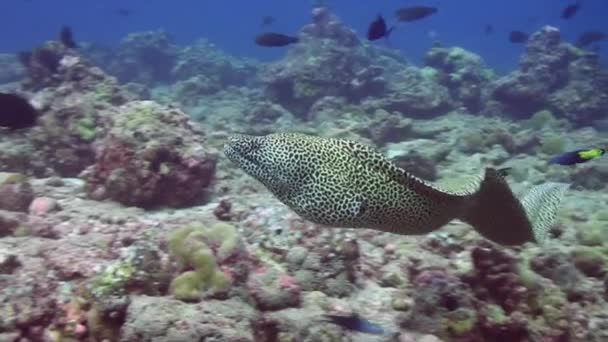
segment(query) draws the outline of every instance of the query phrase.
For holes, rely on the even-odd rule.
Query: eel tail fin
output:
[[[520,200],[515,196],[504,178],[505,171],[487,168],[477,191],[469,196],[469,203],[460,219],[470,224],[482,236],[494,242],[504,245],[518,245],[527,242],[535,242],[541,244],[548,239],[550,229],[554,221],[560,204],[569,185],[564,183],[546,183],[534,187]]]

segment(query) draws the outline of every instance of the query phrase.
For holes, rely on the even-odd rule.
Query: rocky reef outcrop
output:
[[[167,108],[150,101],[129,102],[119,108],[106,137],[101,141],[93,164],[83,176],[87,181],[87,190],[90,196],[98,200],[111,199],[127,205],[146,207],[163,206],[181,206],[190,205],[200,200],[205,187],[209,185],[214,174],[216,161],[214,153],[204,149],[202,139],[190,125],[188,115],[175,108]]]
[[[176,62],[177,52],[178,48],[173,42],[168,33],[162,30],[150,31],[132,33],[123,38],[108,69],[110,73],[114,75],[123,83],[134,82],[153,85],[151,84],[167,82],[171,80],[171,71]]]
[[[18,56],[13,54],[0,54],[0,84],[5,84],[7,83],[20,81],[25,75],[25,69],[19,60]]]
[[[608,94],[602,84],[601,72],[597,54],[579,49],[562,41],[560,32],[557,28],[546,26],[531,36],[526,46],[526,52],[521,58],[519,70],[512,73],[495,81],[492,97],[504,106],[506,112],[518,118],[526,118],[537,111],[546,108],[551,109],[556,115],[564,117],[578,125],[586,125],[606,116],[605,109],[608,104]]]
[[[116,79],[106,74],[99,68],[89,63],[85,58],[55,42],[50,42],[33,50],[33,52],[24,57],[28,67],[20,92],[27,97],[31,97],[31,102],[41,113],[38,125],[29,131],[9,133],[0,138],[0,165],[4,170],[40,175],[57,174],[63,176],[75,176],[92,162],[94,156],[93,143],[107,132],[115,106],[123,104],[137,96],[119,87]]]
[[[107,71],[118,78],[122,83],[140,84],[149,86],[171,85],[178,93],[177,100],[186,105],[192,105],[197,98],[215,93],[229,86],[243,86],[255,81],[258,66],[256,62],[249,60],[230,56],[205,39],[201,39],[188,46],[177,46],[169,34],[162,30],[130,33],[121,42],[116,51],[106,50],[104,54],[92,49],[86,50],[90,55],[96,57],[104,64]]]
[[[261,81],[269,98],[301,117],[305,117],[308,111],[314,102],[325,96],[335,96],[344,97],[351,101],[359,101],[364,97],[381,95],[385,92],[386,84],[382,68],[374,64],[355,32],[342,23],[338,18],[329,12],[327,8],[314,8],[312,15],[312,23],[305,26],[299,32],[300,43],[293,46],[282,60],[270,64],[261,72]]]
[[[485,106],[484,102],[488,96],[487,91],[489,83],[493,80],[494,76],[493,72],[486,66],[482,58],[476,54],[458,47],[447,48],[439,47],[435,47],[428,51],[425,57],[425,64],[433,68],[438,82],[446,87],[449,91],[452,99],[472,113],[477,113]]]

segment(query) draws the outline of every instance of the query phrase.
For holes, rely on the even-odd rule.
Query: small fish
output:
[[[21,129],[31,127],[35,125],[39,114],[37,110],[30,104],[28,100],[18,95],[6,93],[0,93],[0,127],[4,127],[13,130]]]
[[[67,48],[77,48],[78,46],[74,40],[73,35],[72,29],[68,26],[62,26],[60,33],[60,40],[63,45]]]
[[[396,10],[396,16],[399,21],[410,22],[419,20],[432,15],[438,12],[438,10],[436,7],[420,6],[415,6],[411,7],[407,7]]]
[[[347,330],[360,332],[369,334],[380,335],[388,335],[393,334],[385,330],[384,328],[361,317],[358,314],[354,313],[348,316],[340,315],[323,315],[325,323],[326,322],[332,323],[341,327]]]
[[[367,34],[367,39],[371,41],[383,38],[388,38],[388,37],[395,27],[394,26],[387,30],[387,26],[384,18],[380,15],[378,15],[376,20],[373,21],[369,26]]]
[[[134,13],[133,10],[126,8],[119,8],[115,10],[115,14],[120,15],[118,16],[128,17]]]
[[[597,42],[604,40],[607,36],[606,34],[600,31],[594,30],[590,30],[592,31],[587,31],[580,35],[576,43],[577,48],[578,47],[585,47]]]
[[[275,21],[275,18],[272,16],[264,16],[262,19],[262,26],[264,27],[273,25]]]
[[[280,47],[299,42],[299,38],[278,33],[266,32],[268,33],[263,33],[258,35],[255,39],[255,43],[260,46],[269,47]]]
[[[550,159],[549,164],[569,165],[573,165],[587,162],[591,160],[596,159],[604,155],[606,151],[605,149],[597,148],[593,148],[589,149],[584,149],[573,151],[567,152],[560,155],[554,157]]]
[[[580,10],[581,6],[580,0],[575,3],[569,5],[562,10],[561,17],[563,19],[569,19],[576,15],[576,13]]]
[[[511,31],[509,34],[509,41],[512,43],[524,43],[528,41],[529,36],[527,33],[520,31]]]
[[[484,27],[484,33],[487,35],[493,34],[494,33],[494,29],[493,25],[489,24],[486,24]]]

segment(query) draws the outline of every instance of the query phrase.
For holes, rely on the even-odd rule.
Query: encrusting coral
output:
[[[170,253],[177,262],[183,272],[171,281],[170,291],[175,298],[185,301],[198,301],[206,297],[216,297],[226,293],[231,284],[231,278],[218,267],[218,263],[224,262],[236,253],[240,243],[234,227],[228,224],[219,223],[209,228],[199,224],[193,224],[180,229],[172,233],[169,242]]]

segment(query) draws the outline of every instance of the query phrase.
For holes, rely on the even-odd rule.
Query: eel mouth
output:
[[[227,158],[242,168],[245,167],[253,167],[258,165],[257,161],[239,148],[237,148],[237,145],[243,142],[243,136],[234,135],[228,138],[224,145],[224,153]]]

